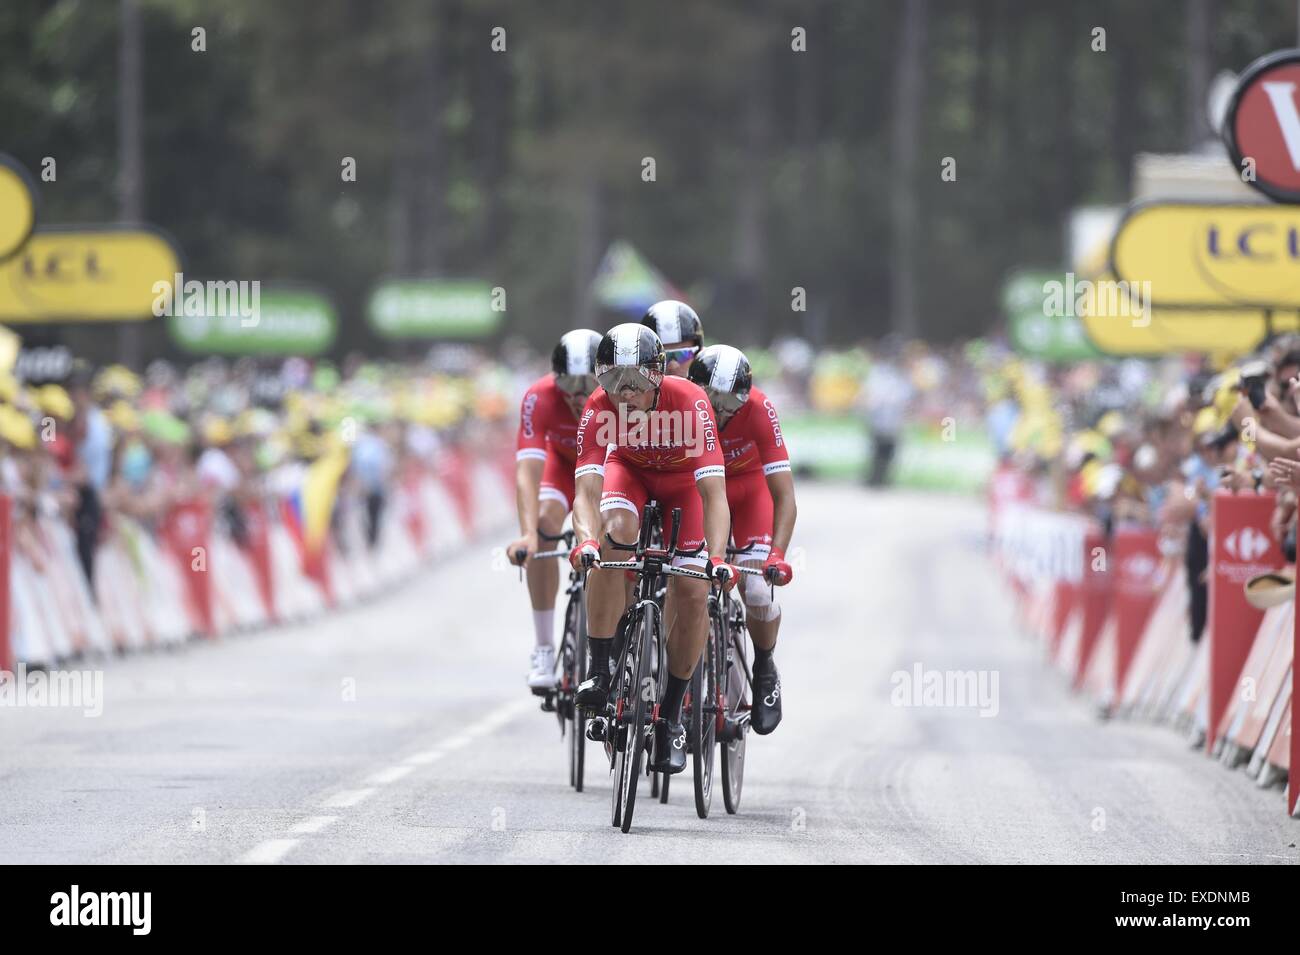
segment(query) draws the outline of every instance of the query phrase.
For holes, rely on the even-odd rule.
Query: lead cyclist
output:
[[[729,590],[740,575],[726,559],[728,517],[723,460],[712,408],[702,388],[684,378],[664,376],[665,354],[657,334],[644,325],[629,323],[615,326],[598,345],[596,372],[601,387],[591,396],[580,420],[577,442],[576,495],[572,520],[580,543],[572,549],[571,562],[624,559],[606,542],[606,533],[624,544],[636,541],[644,507],[651,497],[659,502],[666,516],[681,508],[678,548],[686,552],[706,543],[709,553],[673,559],[674,566],[700,569]],[[672,575],[667,586],[676,614],[667,624],[667,675],[655,724],[651,772],[680,773],[686,766],[686,732],[681,720],[683,699],[708,637],[708,580]],[[591,676],[578,687],[577,704],[603,711],[608,700],[613,636],[627,603],[623,572],[595,565],[588,576],[587,589]]]
[[[770,594],[768,578],[779,587],[790,583],[794,572],[785,557],[796,519],[795,493],[789,457],[776,408],[768,397],[752,384],[752,372],[747,358],[740,350],[728,345],[712,345],[700,351],[688,370],[688,378],[703,388],[714,409],[719,426],[726,473],[726,488],[734,545],[749,552],[739,558],[742,565],[764,570],[764,578],[745,574],[740,584],[748,628],[754,645],[752,729],[761,736],[771,733],[782,719],[781,684],[774,656],[782,610]]]

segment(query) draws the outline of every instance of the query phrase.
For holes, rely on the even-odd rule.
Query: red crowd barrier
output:
[[[391,487],[375,548],[369,545],[365,508],[353,497],[339,503],[326,546],[309,555],[294,511],[272,503],[244,506],[238,541],[214,514],[207,500],[195,498],[172,508],[154,532],[120,514],[109,515],[96,557],[93,587],[85,581],[69,526],[58,518],[38,518],[25,546],[17,547],[9,500],[0,494],[0,668],[11,670],[16,662],[53,666],[72,653],[138,649],[306,618],[375,593],[469,542],[471,530],[505,526],[514,512],[514,481],[505,482],[495,459],[462,452],[434,468],[414,469]]]
[[[1003,500],[993,513],[996,562],[1009,579],[1025,630],[1042,641],[1046,658],[1062,671],[1071,686],[1117,717],[1154,719],[1205,736],[1205,749],[1228,766],[1241,767],[1262,786],[1287,778],[1286,807],[1290,815],[1300,815],[1300,772],[1289,772],[1300,757],[1293,693],[1300,666],[1300,627],[1293,600],[1264,612],[1245,600],[1244,584],[1254,576],[1281,568],[1285,562],[1269,530],[1273,495],[1218,492],[1212,502],[1213,535],[1208,575],[1209,617],[1202,639],[1195,645],[1190,640],[1189,587],[1181,556],[1165,557],[1153,530],[1120,526],[1107,542],[1078,518]]]

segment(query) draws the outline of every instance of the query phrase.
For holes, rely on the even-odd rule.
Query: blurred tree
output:
[[[543,346],[578,322],[601,324],[586,295],[592,271],[610,239],[630,239],[702,308],[711,337],[749,346],[792,331],[828,345],[916,329],[935,339],[980,333],[996,325],[1001,277],[1015,265],[1060,265],[1064,217],[1078,203],[1123,203],[1135,151],[1178,151],[1200,136],[1205,78],[1295,41],[1294,0],[1111,0],[1074,4],[1005,0],[933,0],[866,4],[845,0],[708,0],[671,9],[630,2],[523,4],[506,0],[133,0],[141,17],[143,106],[138,207],[177,238],[195,277],[309,280],[330,290],[344,319],[337,349],[404,350],[375,342],[362,319],[366,293],[385,273],[475,275],[508,289],[509,329]],[[0,109],[8,150],[37,173],[45,156],[58,159],[58,180],[41,184],[43,223],[103,222],[136,207],[117,201],[130,152],[117,124],[123,88],[121,4],[80,0],[8,0],[0,6]],[[61,339],[107,359],[117,348],[111,329],[24,329],[28,339]],[[148,323],[140,344],[145,356],[171,353],[159,323]],[[791,312],[793,287],[805,288],[808,312]],[[942,157],[956,159],[956,181],[939,179]],[[206,51],[191,49],[194,28],[206,30]],[[339,175],[348,156],[357,163],[355,183]],[[1106,30],[1106,51],[1091,49],[1097,27]],[[642,178],[645,159],[654,159],[655,180]]]

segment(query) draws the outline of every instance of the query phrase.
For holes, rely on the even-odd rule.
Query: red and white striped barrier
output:
[[[1059,514],[1024,503],[1003,501],[993,514],[993,554],[1007,578],[1024,628],[1042,644],[1046,660],[1077,690],[1115,717],[1140,718],[1171,724],[1191,734],[1204,734],[1206,750],[1230,767],[1242,768],[1263,787],[1288,779],[1286,805],[1290,815],[1300,816],[1300,782],[1289,768],[1300,756],[1299,712],[1292,707],[1300,638],[1293,601],[1263,612],[1245,603],[1244,584],[1249,578],[1284,565],[1268,528],[1273,496],[1219,492],[1212,503],[1213,534],[1208,575],[1210,610],[1204,634],[1195,645],[1190,641],[1188,580],[1181,558],[1161,555],[1154,531],[1120,527],[1107,542],[1085,517]]]
[[[275,499],[244,507],[242,540],[237,541],[200,497],[173,508],[154,531],[119,513],[107,516],[95,560],[93,587],[86,582],[70,527],[57,515],[26,522],[21,546],[9,499],[0,495],[0,669],[12,670],[15,663],[51,666],[79,654],[137,650],[177,644],[196,636],[212,637],[305,618],[382,593],[429,562],[449,555],[484,531],[504,526],[514,513],[513,480],[504,480],[502,467],[461,451],[435,469],[413,468],[390,488],[376,547],[368,546],[365,510],[352,495],[341,495],[326,547],[314,559]]]

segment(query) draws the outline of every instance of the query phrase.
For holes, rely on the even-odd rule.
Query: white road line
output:
[[[328,816],[312,816],[297,823],[289,830],[291,834],[312,834],[320,831],[337,821],[338,817],[330,815]]]
[[[352,790],[346,790],[339,793],[322,803],[322,808],[349,808],[358,804],[377,792],[375,787]]]
[[[239,861],[243,864],[276,864],[300,841],[296,839],[275,839],[261,843],[249,852]]]
[[[372,775],[366,782],[373,785],[385,785],[389,783],[394,782],[408,775],[413,771],[413,767],[408,765],[398,765],[379,772]]]
[[[468,745],[478,738],[489,734],[503,726],[516,716],[535,705],[535,700],[524,698],[501,705],[456,735],[432,748],[410,755],[399,764],[372,774],[366,781],[367,785],[363,788],[340,791],[322,803],[322,808],[333,809],[351,808],[361,803],[378,791],[378,787],[400,780],[413,772],[415,766],[430,764],[446,756],[448,752]],[[291,838],[264,841],[246,854],[240,861],[246,864],[275,864],[282,860],[300,840]],[[339,817],[334,815],[318,815],[306,818],[293,825],[288,832],[294,835],[308,835],[318,833],[336,822]]]
[[[436,761],[447,754],[441,749],[432,749],[419,753],[415,754],[406,758],[404,762],[411,765],[426,765]]]

